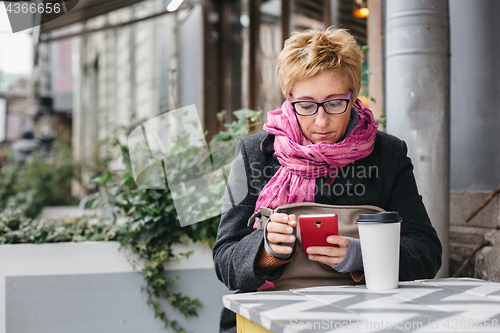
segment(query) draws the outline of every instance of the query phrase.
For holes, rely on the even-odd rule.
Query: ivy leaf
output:
[[[184,244],[188,244],[190,240],[189,236],[186,234],[184,234],[179,237],[180,242]]]

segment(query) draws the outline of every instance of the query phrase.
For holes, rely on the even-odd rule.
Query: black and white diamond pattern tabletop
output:
[[[500,283],[468,278],[447,278],[441,279],[400,282],[398,289],[381,291],[367,290],[364,285],[352,286],[332,286],[265,292],[243,293],[223,296],[223,303],[225,307],[273,332],[285,333],[300,332],[436,332],[500,332]]]

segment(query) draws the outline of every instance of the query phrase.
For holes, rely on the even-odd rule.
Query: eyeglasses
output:
[[[296,114],[303,116],[311,116],[317,113],[320,106],[324,108],[325,112],[332,115],[345,113],[349,104],[352,93],[352,89],[348,97],[349,98],[339,98],[331,99],[320,102],[305,100],[294,101],[290,94],[291,104]]]

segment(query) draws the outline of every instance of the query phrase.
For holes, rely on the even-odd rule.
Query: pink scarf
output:
[[[259,196],[256,203],[255,212],[261,207],[274,209],[285,204],[299,202],[314,202],[315,183],[316,177],[324,177],[328,175],[330,184],[335,180],[338,167],[343,167],[354,161],[368,156],[373,150],[375,138],[377,131],[377,125],[370,110],[364,107],[358,98],[354,104],[358,110],[360,119],[358,123],[344,140],[334,144],[320,143],[314,144],[304,136],[298,123],[292,107],[287,99],[280,109],[268,112],[268,119],[264,125],[264,130],[275,136],[274,146],[275,154],[281,166],[276,173],[264,187]]]

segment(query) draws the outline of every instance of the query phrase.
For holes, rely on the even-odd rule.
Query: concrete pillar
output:
[[[450,4],[450,12],[451,48],[453,56],[451,62],[451,166],[451,190],[456,193],[471,192],[483,192],[490,193],[500,186],[500,142],[499,138],[500,113],[498,109],[500,102],[500,67],[498,63],[500,56],[500,23],[497,16],[500,11],[500,1],[494,0],[471,1],[465,0],[452,0]],[[471,206],[467,208],[472,212],[477,206]],[[500,222],[500,217],[497,213],[496,223]],[[492,218],[491,223],[496,219]]]
[[[370,14],[367,20],[367,36],[370,49],[368,53],[368,68],[371,73],[368,77],[368,88],[370,101],[368,106],[373,113],[375,119],[380,119],[384,113],[383,108],[384,103],[383,98],[384,87],[383,86],[383,72],[384,68],[383,49],[383,25],[382,0],[369,0],[367,4]]]
[[[449,195],[450,185],[450,80],[449,15],[448,13],[448,0],[387,0],[386,13],[386,89],[387,131],[406,141],[410,157],[415,167],[414,171],[419,190],[432,222],[437,231],[443,246],[443,265],[437,277],[448,276]]]

